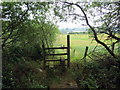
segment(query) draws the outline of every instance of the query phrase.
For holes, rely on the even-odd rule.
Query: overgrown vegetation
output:
[[[43,57],[42,50],[42,45],[44,42],[44,45],[48,47],[52,47],[54,41],[56,36],[56,33],[58,33],[58,28],[50,21],[45,17],[45,13],[48,12],[48,8],[49,8],[48,4],[44,2],[43,3],[39,3],[19,2],[4,2],[0,5],[2,5],[2,42],[3,40],[2,46],[3,50],[2,54],[3,62],[3,88],[12,88],[10,87],[17,88],[21,88],[19,87],[28,88],[42,88],[47,87],[47,83],[46,85],[45,82],[42,81],[46,81],[44,75],[45,77],[44,72],[40,72],[39,70],[42,66]],[[35,7],[36,5],[41,6],[39,7]],[[33,16],[30,16],[31,12]]]
[[[81,60],[83,61],[76,61],[73,65],[74,68],[70,70],[70,72],[73,78],[77,83],[79,88],[97,88],[101,89],[110,88],[120,88],[119,84],[120,79],[119,74],[120,76],[120,57],[119,55],[116,59],[110,56],[102,55],[102,56],[100,55],[101,58],[97,58],[93,56],[92,58],[94,59],[90,60],[92,59],[87,59],[87,61]],[[98,55],[100,54],[98,53],[97,53]]]
[[[120,2],[110,3],[105,3],[97,2],[87,3],[76,2],[76,3],[60,1],[61,2],[36,2],[38,3],[32,2],[2,2],[0,7],[2,8],[2,18],[0,19],[2,22],[2,36],[0,36],[2,39],[2,72],[2,82],[3,88],[50,88],[51,84],[60,83],[63,74],[66,73],[69,75],[64,77],[70,77],[67,79],[73,79],[77,84],[78,88],[100,88],[98,89],[107,88],[120,88],[119,84],[120,82],[120,54],[119,52],[120,48],[119,43],[120,45],[120,39],[119,35],[120,29],[119,21],[120,11]],[[87,54],[86,58],[80,59],[78,56],[77,61],[74,54],[75,53],[71,53],[72,59],[76,60],[71,62],[71,68],[69,69],[61,68],[59,64],[53,65],[55,67],[46,67],[46,69],[43,68],[43,53],[42,46],[44,43],[45,47],[53,47],[56,35],[59,33],[58,27],[55,24],[55,18],[57,22],[57,20],[61,19],[66,21],[66,19],[79,20],[87,21],[86,23],[89,27],[90,39],[92,36],[96,42],[105,48],[97,52],[96,47],[98,46],[97,44],[92,52]],[[87,17],[88,13],[94,16],[94,17],[100,14],[100,18],[94,21],[95,23],[99,23],[101,24],[97,27],[92,26],[88,19],[91,17]],[[78,40],[81,39],[84,44],[86,39],[86,42],[89,39],[83,38],[77,38],[76,43],[72,46],[78,45]],[[82,12],[78,14],[75,11],[76,7]],[[81,44],[81,47],[90,46],[88,45]],[[99,13],[92,13],[95,11],[99,11]],[[45,53],[50,53],[53,51],[49,51]],[[79,49],[80,45],[75,49]],[[103,52],[102,50],[107,51],[109,52]],[[105,13],[104,10],[108,10]],[[70,19],[69,16],[73,16]],[[57,40],[60,41],[60,38]],[[53,17],[58,17],[56,18]]]
[[[109,3],[109,2],[102,3],[104,2],[98,2],[86,3],[88,4],[84,3],[76,2],[77,3],[65,2],[63,0],[63,7],[65,7],[68,11],[71,10],[71,12],[67,14],[66,13],[66,17],[70,17],[68,16],[72,15],[73,20],[78,20],[75,18],[79,17],[78,18],[82,20],[83,18],[81,19],[81,17],[84,17],[84,22],[85,20],[87,27],[88,25],[97,43],[101,44],[108,52],[111,56],[115,57],[116,56],[114,52],[115,47],[115,43],[116,44],[120,42],[120,37],[116,34],[120,32],[120,30],[119,23],[118,23],[120,19],[119,18],[120,14],[119,13],[120,4],[119,0],[118,2]],[[98,34],[99,32],[104,34],[108,35],[107,41],[108,40],[116,40],[111,42],[110,46],[106,44],[106,43],[102,41],[98,38]],[[91,16],[88,14],[92,14],[90,15],[96,17],[99,15],[99,18],[95,19],[92,23],[97,24],[97,27],[93,26],[90,21],[88,15]],[[75,13],[75,7],[76,7],[81,11],[83,15],[77,13],[77,10]],[[73,8],[71,9],[66,6],[70,6]],[[62,10],[65,11],[65,9]],[[86,7],[83,6],[85,5]],[[107,11],[104,11],[105,10]],[[97,12],[99,13],[96,13]]]

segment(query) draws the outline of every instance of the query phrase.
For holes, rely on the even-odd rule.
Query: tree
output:
[[[15,31],[16,34],[17,32],[17,30],[14,30],[19,26],[24,23],[27,18],[28,14],[28,9],[29,11],[28,5],[26,2],[25,4],[27,8],[26,10],[22,12],[22,8],[19,6],[22,4],[18,3],[2,3],[2,36],[3,42],[2,47],[4,47],[7,42],[8,44],[7,40],[8,42],[8,39],[10,39],[14,31]]]
[[[120,29],[119,26],[119,18],[118,18],[120,14],[119,13],[120,7],[119,2],[111,3],[94,2],[90,3],[78,2],[74,3],[68,2],[62,2],[63,4],[63,9],[64,7],[63,11],[65,11],[65,10],[66,6],[68,9],[66,11],[69,11],[69,12],[65,15],[70,16],[72,15],[73,19],[77,20],[76,19],[76,18],[81,17],[82,17],[82,20],[85,20],[87,25],[88,25],[92,32],[97,43],[101,44],[113,57],[115,57],[114,48],[115,44],[119,42],[120,42],[120,37],[116,35],[117,32],[115,31],[117,27],[117,31],[118,30]],[[103,33],[108,35],[108,37],[114,39],[115,41],[114,43],[113,41],[110,48],[105,42],[101,41],[98,37],[98,33],[101,32],[103,31]],[[101,14],[100,18],[101,17],[104,19],[100,19],[101,21],[100,23],[101,25],[97,27],[92,26],[89,20],[90,18],[90,12],[91,12],[93,16],[94,13],[94,17],[97,16],[98,16],[98,14]],[[79,8],[83,15],[78,14],[75,12],[73,11],[75,11],[75,7]],[[108,11],[104,12],[104,10],[102,11],[100,11],[100,13],[98,13],[98,10],[101,10],[101,9],[105,9]],[[73,6],[72,8],[74,9],[71,11],[68,10],[70,9],[67,7],[71,7],[69,6]],[[101,30],[101,27],[105,27],[103,28]],[[95,9],[97,12],[94,12]],[[112,25],[111,23],[112,21]],[[110,7],[112,8],[109,8]]]
[[[97,12],[99,12],[96,14],[100,14],[101,12],[101,15],[99,15],[99,19],[96,20],[95,23],[100,23],[102,24],[98,27],[95,28],[99,30],[99,33],[107,34],[109,36],[105,39],[107,40],[111,40],[111,45],[110,47],[112,52],[114,53],[115,44],[119,43],[120,39],[119,35],[118,37],[120,30],[119,23],[120,17],[119,19],[120,15],[119,13],[120,13],[119,7],[120,8],[119,2],[112,3],[108,2],[107,3],[93,2],[90,7],[95,8],[97,8]]]
[[[3,73],[1,74],[3,75],[2,79],[3,81],[2,82],[3,88],[14,87],[14,88],[19,87],[40,87],[45,86],[39,82],[40,80],[36,78],[39,77],[40,77],[37,71],[37,74],[34,73],[36,73],[33,69],[33,68],[36,69],[36,67],[37,63],[39,67],[37,68],[40,68],[40,64],[43,59],[42,55],[42,45],[43,43],[48,47],[53,45],[53,42],[55,38],[55,36],[58,31],[58,29],[56,25],[47,17],[49,12],[50,12],[49,9],[50,7],[47,2],[40,2],[36,3],[30,2],[2,2],[1,6],[2,8],[2,19],[1,17],[2,25],[2,52],[2,60],[3,60],[2,64],[3,64],[2,68]],[[24,63],[31,63],[31,65],[27,65]],[[22,79],[19,79],[19,72],[21,72],[20,78]],[[19,69],[15,67],[20,67]],[[34,61],[38,61],[39,62],[34,62]],[[24,73],[24,71],[26,72],[28,73]],[[29,71],[28,69],[29,66]],[[26,82],[27,79],[27,84]],[[18,74],[18,78],[17,76]]]
[[[47,43],[45,44],[51,44],[52,46],[52,43],[55,33],[56,32],[58,31],[57,27],[50,21],[48,20],[47,15],[47,13],[51,12],[49,10],[50,7],[48,3],[46,2],[31,3],[27,2],[4,2],[0,5],[2,5],[2,39],[3,41],[2,46],[3,48],[11,43],[16,43],[16,42],[21,40],[21,42],[23,42],[25,38],[26,40],[31,39],[31,40],[34,39],[33,41],[39,42],[44,41]],[[46,38],[44,35],[44,34],[47,36]],[[47,35],[50,35],[49,38]],[[41,37],[44,36],[45,38]],[[55,30],[56,28],[56,31]],[[40,34],[42,35],[39,35]]]

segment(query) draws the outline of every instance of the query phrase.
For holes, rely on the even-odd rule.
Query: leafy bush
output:
[[[59,72],[58,70],[50,69],[43,70],[43,65],[42,58],[38,58],[39,57],[37,55],[42,56],[42,52],[41,55],[39,54],[41,53],[36,54],[37,50],[42,50],[39,48],[34,48],[33,46],[32,51],[31,48],[26,49],[26,47],[14,46],[15,47],[11,47],[9,48],[3,49],[3,63],[2,67],[3,73],[2,72],[3,76],[2,80],[3,82],[3,88],[46,88],[52,84],[53,83],[59,82],[60,81],[58,76],[55,75],[60,73]],[[33,57],[29,57],[29,55],[33,55]],[[32,52],[28,53],[29,51],[30,49],[31,51]],[[38,57],[36,58],[34,57]]]
[[[45,79],[46,74],[45,76],[46,73],[40,69],[40,64],[39,64],[34,61],[29,62],[27,60],[26,62],[22,62],[14,66],[14,75],[16,79],[16,83],[20,86],[17,87],[33,88],[36,88],[47,87],[47,85],[46,87],[44,83]]]
[[[3,83],[3,88],[8,88],[15,87],[13,88],[20,87],[31,87],[29,86],[36,87],[41,87],[42,85],[42,83],[39,83],[38,80],[40,80],[40,76],[39,79],[34,81],[34,83],[29,81],[29,80],[33,79],[33,80],[37,78],[37,74],[39,77],[41,74],[40,75],[38,74],[39,70],[35,72],[35,70],[38,68],[39,69],[41,65],[40,60],[41,60],[42,60],[42,53],[40,53],[41,49],[38,47],[37,46],[39,45],[36,45],[36,47],[33,47],[32,50],[31,50],[31,48],[24,47],[20,46],[14,45],[14,47],[11,46],[11,47],[3,49],[3,60],[2,65],[3,63],[2,67],[3,66],[2,68],[3,80],[2,79]],[[30,50],[32,51],[30,53],[28,53]],[[35,62],[37,60],[38,60],[40,61]],[[34,75],[33,76],[33,77],[30,76]],[[31,55],[33,56],[30,56]],[[32,84],[34,85],[31,85]],[[44,85],[43,86],[44,88]]]
[[[46,86],[44,81],[46,81],[45,78],[46,75],[44,74],[46,74],[43,70],[42,72],[40,65],[41,67],[40,63],[34,61],[28,60],[30,61],[24,61],[21,59],[22,61],[18,63],[17,62],[15,63],[11,63],[7,61],[3,61],[3,88],[44,88],[48,87]]]
[[[72,66],[75,67],[69,71],[73,72],[71,74],[74,79],[74,81],[75,79],[77,83],[79,88],[120,88],[119,86],[120,80],[119,75],[120,77],[120,56],[119,56],[116,58],[114,58],[110,56],[106,56],[102,55],[104,56],[100,58],[102,59],[96,58],[93,59],[95,60],[90,60],[86,62],[82,61],[78,63],[76,63]]]

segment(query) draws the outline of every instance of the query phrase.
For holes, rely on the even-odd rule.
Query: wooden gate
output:
[[[71,36],[67,35],[67,47],[57,47],[49,48],[45,48],[44,44],[42,45],[43,49],[43,53],[44,63],[44,67],[46,67],[46,62],[50,62],[59,61],[61,62],[61,59],[55,60],[46,59],[46,56],[54,56],[58,55],[59,56],[63,55],[67,55],[67,58],[63,60],[67,61],[67,67],[70,67],[70,37]],[[56,53],[50,54],[46,54],[46,52],[45,54],[46,50],[50,50],[51,49],[67,49],[67,52],[66,53],[54,54]]]

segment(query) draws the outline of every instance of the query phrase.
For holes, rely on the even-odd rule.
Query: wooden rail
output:
[[[50,49],[67,49],[69,47],[55,47],[51,48],[44,48],[49,50]]]
[[[44,55],[51,56],[62,55],[68,55],[68,53],[61,53],[59,54],[46,54]]]
[[[49,62],[52,61],[60,61],[60,59],[56,59],[56,60],[51,59],[47,60],[47,59],[45,60]],[[67,60],[66,58],[65,61]]]

